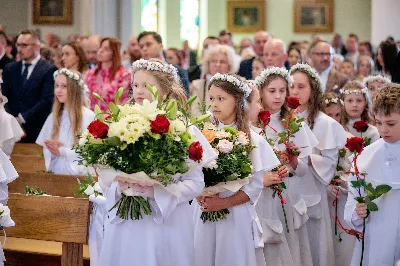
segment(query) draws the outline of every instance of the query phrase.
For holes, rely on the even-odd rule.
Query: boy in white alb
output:
[[[382,88],[378,93],[375,99],[373,111],[375,115],[376,125],[382,138],[365,148],[361,154],[357,159],[357,166],[360,172],[366,172],[366,182],[371,183],[375,187],[382,184],[386,184],[392,187],[390,191],[374,201],[378,207],[378,211],[371,212],[366,220],[366,229],[364,237],[365,241],[365,247],[363,265],[395,265],[396,261],[400,259],[400,212],[398,206],[400,199],[400,179],[399,175],[400,169],[400,85],[389,84]],[[354,197],[359,194],[354,188],[350,187],[347,202],[345,208],[345,220],[354,226],[356,230],[362,231],[363,219],[367,214],[366,205],[357,203]],[[361,251],[361,241],[356,241],[351,265],[360,265]],[[355,179],[355,176],[350,176],[350,180]]]

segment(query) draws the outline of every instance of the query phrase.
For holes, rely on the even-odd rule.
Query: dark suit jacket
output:
[[[5,55],[0,59],[0,70],[4,70],[6,64],[14,62],[14,60]]]
[[[198,65],[191,66],[188,70],[188,74],[189,80],[190,83],[195,80],[197,80],[203,78],[202,76],[201,78],[201,69],[202,65],[200,64]]]
[[[339,91],[349,80],[345,75],[333,69],[330,70],[326,85],[325,93],[332,92],[339,94]],[[335,88],[333,87],[338,86]]]
[[[252,63],[255,58],[254,56],[253,58],[241,61],[239,69],[238,74],[239,75],[247,79],[247,80],[251,80],[252,78]],[[284,67],[288,70],[290,69],[290,66],[288,61],[285,61]]]
[[[8,98],[8,102],[5,107],[7,112],[16,117],[20,113],[26,122],[23,126],[27,136],[21,141],[23,142],[34,143],[46,119],[51,112],[54,94],[54,81],[53,74],[57,69],[55,66],[41,59],[40,59],[31,74],[28,80],[23,84],[22,79],[22,61],[11,63],[6,66],[3,73],[3,81],[2,90],[4,95]]]
[[[253,58],[245,60],[244,60],[240,63],[239,72],[238,70],[238,75],[239,75],[247,79],[247,80],[251,80],[252,78],[252,63],[255,58],[254,56]]]
[[[184,89],[185,89],[185,93],[188,98],[189,94],[189,83],[188,72],[184,69],[178,66],[179,65],[173,65],[177,68],[179,77],[180,77],[181,81],[182,84]]]

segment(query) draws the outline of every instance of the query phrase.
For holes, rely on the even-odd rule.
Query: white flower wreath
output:
[[[270,67],[272,68],[267,68],[263,70],[259,76],[257,76],[254,82],[255,86],[259,89],[262,87],[266,80],[268,76],[272,75],[276,75],[280,76],[286,80],[288,82],[289,86],[293,83],[293,79],[289,74],[289,73],[285,68],[281,67]]]
[[[71,71],[65,68],[63,68],[54,72],[53,76],[55,80],[58,75],[63,74],[67,76],[69,78],[75,81],[81,89],[84,94],[88,95],[89,93],[89,89],[87,85],[86,85],[84,81],[78,74]]]
[[[343,100],[342,100],[338,98],[327,98],[329,99],[325,99],[325,104],[328,105],[332,103],[336,104],[340,103],[343,107],[344,105],[344,104]]]
[[[154,71],[159,71],[167,73],[173,76],[176,82],[179,83],[180,81],[180,77],[179,79],[177,68],[175,67],[171,64],[164,64],[159,62],[146,60],[145,59],[141,59],[132,63],[132,72],[133,74],[140,69]]]
[[[243,92],[244,96],[244,102],[242,107],[247,108],[247,103],[246,99],[248,98],[251,93],[252,90],[246,82],[247,81],[242,81],[235,77],[231,75],[227,74],[216,73],[210,80],[210,85],[213,81],[217,80],[226,81],[236,86]]]
[[[296,71],[298,70],[304,72],[305,72],[314,80],[318,83],[319,87],[321,92],[323,92],[323,85],[320,78],[318,74],[310,65],[302,63],[298,63],[292,67],[289,72],[290,76],[291,75]]]
[[[368,90],[365,86],[364,88],[360,90],[361,89],[355,89],[349,90],[341,89],[339,90],[340,94],[345,95],[353,94],[357,95],[359,94],[363,94],[367,95],[368,94]]]
[[[365,78],[364,77],[363,84],[367,87],[369,83],[376,82],[376,81],[380,82],[384,84],[390,84],[391,82],[391,81],[388,77],[381,74],[378,74],[374,75],[370,75]]]

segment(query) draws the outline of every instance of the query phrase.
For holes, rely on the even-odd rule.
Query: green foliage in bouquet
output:
[[[219,152],[217,159],[203,169],[205,185],[206,188],[214,186],[220,183],[234,181],[241,179],[247,178],[252,174],[251,163],[249,155],[254,147],[250,143],[245,133],[230,127],[225,127],[221,130],[215,130],[205,129],[202,131],[213,148]],[[228,209],[223,209],[223,210],[212,212],[203,212],[201,218],[204,222],[209,221],[213,222],[222,219],[226,219],[226,215],[230,213]]]
[[[124,91],[120,87],[115,96],[115,102],[107,105],[99,95],[93,94],[109,108],[103,113],[98,106],[95,107],[96,119],[89,125],[88,130],[81,135],[79,143],[72,148],[79,154],[79,163],[86,166],[90,165],[95,166],[102,165],[129,174],[144,172],[152,179],[159,181],[162,185],[167,186],[174,183],[173,175],[186,173],[189,169],[187,159],[197,161],[201,160],[202,149],[200,144],[193,148],[197,142],[193,139],[187,128],[209,119],[209,115],[198,117],[193,117],[187,112],[196,97],[191,97],[184,105],[180,105],[175,99],[168,99],[164,96],[162,100],[158,102],[159,97],[157,88],[146,84],[147,89],[151,92],[153,99],[152,103],[144,99],[143,105],[119,105],[119,99]],[[117,215],[124,219],[141,219],[143,210],[144,215],[151,215],[150,205],[147,200],[139,196],[128,196],[123,194],[121,200],[113,207],[118,207]],[[191,154],[193,150],[195,155]]]

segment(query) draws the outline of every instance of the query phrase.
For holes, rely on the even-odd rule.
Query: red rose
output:
[[[200,142],[196,141],[198,142],[193,142],[189,147],[188,151],[189,155],[189,158],[194,161],[200,162],[202,160],[203,150],[202,146],[201,146]]]
[[[98,120],[95,120],[90,123],[88,127],[89,133],[95,137],[96,138],[103,139],[107,138],[108,130],[109,129],[108,125]]]
[[[288,97],[287,102],[288,107],[292,109],[295,109],[299,107],[300,106],[299,99],[294,97]]]
[[[366,132],[369,126],[367,122],[363,120],[362,120],[355,122],[353,126],[354,130],[355,128],[358,133]]]
[[[263,125],[264,126],[265,126],[269,123],[270,119],[270,112],[268,111],[263,110],[259,112],[258,117],[259,121],[261,121]]]
[[[170,124],[169,120],[165,117],[160,115],[157,115],[155,120],[150,122],[151,131],[152,133],[157,134],[164,134],[168,132],[169,130]]]
[[[345,146],[350,152],[354,152],[361,153],[361,152],[363,149],[364,143],[364,139],[359,137],[350,137],[352,138],[348,138]]]

